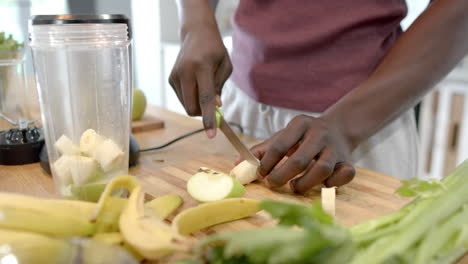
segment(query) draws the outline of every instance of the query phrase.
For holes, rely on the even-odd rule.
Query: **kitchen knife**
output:
[[[260,166],[260,162],[250,151],[242,142],[229,125],[224,119],[223,115],[220,109],[218,107],[216,110],[216,121],[219,129],[223,132],[226,137],[230,142],[234,148],[238,151],[242,158],[253,164],[257,166]]]

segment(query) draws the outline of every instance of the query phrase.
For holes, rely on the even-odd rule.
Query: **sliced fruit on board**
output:
[[[246,160],[244,160],[236,166],[231,170],[230,175],[238,180],[241,184],[246,185],[258,179],[257,174],[258,166],[257,166]]]
[[[245,194],[245,189],[243,185],[236,179],[226,174],[219,172],[206,168],[200,168],[200,170],[189,179],[187,183],[187,190],[190,195],[195,199],[201,202],[207,202],[216,201],[228,198],[240,197]]]
[[[175,231],[182,235],[187,235],[205,228],[219,224],[236,220],[251,216],[260,211],[258,200],[242,198],[232,198],[208,203],[187,209],[176,216],[172,222],[172,226]]]

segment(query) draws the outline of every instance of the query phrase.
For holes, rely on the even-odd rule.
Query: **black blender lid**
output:
[[[125,15],[121,14],[63,14],[59,15],[36,15],[31,17],[30,22],[31,25],[37,25],[60,24],[76,24],[91,23],[95,24],[108,23],[114,23],[127,24],[127,27],[129,38],[131,38],[131,32],[130,21]]]

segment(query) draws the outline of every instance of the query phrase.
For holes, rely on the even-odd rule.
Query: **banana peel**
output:
[[[127,204],[120,217],[120,231],[127,243],[146,259],[151,260],[156,260],[175,252],[184,250],[184,248],[181,244],[177,244],[174,240],[179,239],[183,240],[183,238],[173,231],[169,225],[165,223],[160,219],[146,215],[145,216],[144,203],[144,193],[139,185],[132,190]]]
[[[178,195],[171,194],[169,195],[161,196],[154,199],[146,203],[145,202],[146,213],[154,216],[159,219],[166,219],[182,205],[183,201],[182,197]]]
[[[260,211],[258,200],[243,198],[232,198],[223,200],[202,204],[188,209],[182,212],[175,217],[172,223],[173,230],[181,235],[187,235],[211,226],[236,220],[248,217],[253,215]]]
[[[96,229],[95,224],[89,221],[88,217],[92,212],[96,204],[78,201],[40,199],[23,195],[4,193],[0,193],[0,228],[4,228],[34,232],[61,237],[76,236],[88,236],[94,233]]]
[[[72,257],[73,253],[73,249],[71,245],[62,240],[48,237],[40,234],[29,232],[5,229],[0,229],[0,256],[0,263],[22,263],[53,264],[69,263],[69,261]]]

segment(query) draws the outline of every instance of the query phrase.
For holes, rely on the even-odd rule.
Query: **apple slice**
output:
[[[195,174],[191,177],[187,183],[187,190],[190,195],[195,199],[201,202],[208,202],[222,200],[228,198],[242,197],[245,193],[245,189],[243,185],[236,179],[224,173],[219,172],[206,168],[200,168],[199,172]]]
[[[244,160],[231,170],[230,175],[238,180],[241,184],[246,185],[258,179],[257,174],[258,166],[255,165],[246,160]]]

